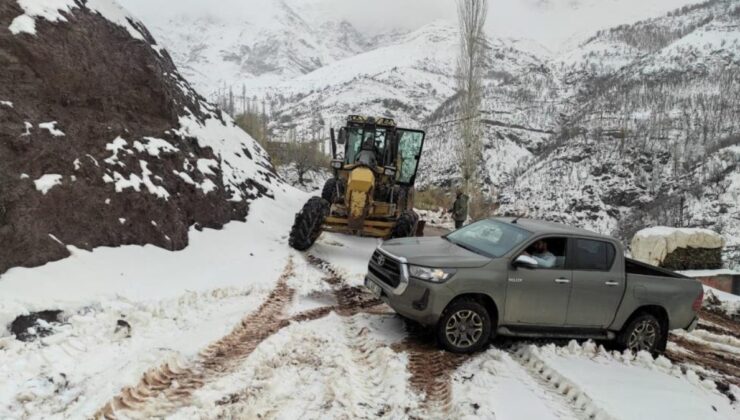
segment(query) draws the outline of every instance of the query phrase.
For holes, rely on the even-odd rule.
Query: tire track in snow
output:
[[[355,391],[349,400],[339,402],[345,406],[347,418],[371,418],[398,415],[397,408],[391,405],[398,388],[389,382],[389,360],[394,359],[397,353],[373,337],[371,331],[368,327],[360,325],[356,316],[362,314],[388,315],[387,309],[380,308],[383,304],[381,300],[376,298],[362,288],[348,286],[343,276],[332,266],[319,258],[309,255],[307,259],[309,263],[319,269],[324,275],[322,280],[329,284],[337,304],[330,306],[316,308],[299,313],[289,319],[294,322],[306,322],[322,318],[333,312],[339,315],[342,340],[348,351],[350,363],[344,366],[345,374]],[[240,406],[247,405],[270,397],[264,394],[264,389],[246,388],[215,403],[221,407],[219,411],[227,417],[240,410]],[[281,369],[279,364],[271,369]]]
[[[344,316],[351,316],[361,312],[378,313],[384,313],[387,311],[375,310],[379,306],[384,305],[381,299],[374,297],[362,287],[353,286],[348,286],[346,281],[336,268],[329,263],[313,255],[308,255],[307,259],[309,263],[321,271],[325,274],[323,280],[331,286],[334,296],[337,301],[337,313]]]
[[[730,390],[730,384],[740,387],[740,356],[712,345],[712,342],[704,342],[690,338],[690,333],[684,334],[670,334],[669,339],[671,344],[664,355],[674,363],[685,369],[699,368],[698,376],[702,379],[711,379],[717,387],[733,404],[737,403],[736,397]],[[723,337],[734,338],[733,342],[740,338],[740,323],[725,314],[720,312],[704,309],[699,313],[700,321],[698,329],[707,331],[715,335],[719,340]]]
[[[388,398],[383,395],[388,391],[382,386],[384,378],[383,368],[385,364],[383,358],[388,353],[384,351],[387,347],[370,337],[370,332],[368,328],[357,325],[356,315],[363,313],[379,315],[388,315],[388,310],[382,308],[383,304],[382,300],[376,298],[362,288],[347,286],[345,278],[331,264],[310,254],[307,260],[325,274],[324,281],[331,285],[337,302],[337,313],[342,316],[346,337],[352,350],[356,368],[361,372],[358,386],[364,388],[362,405],[375,408],[377,418],[382,416],[392,408],[387,405]],[[392,345],[393,352],[399,352]],[[411,383],[413,387],[413,373]]]
[[[701,379],[707,378],[715,382],[717,388],[733,402],[735,402],[735,396],[729,392],[729,383],[740,387],[740,359],[738,355],[723,351],[706,344],[677,335],[671,334],[671,342],[677,348],[669,347],[665,354],[673,363],[690,368],[697,365],[702,371],[697,373]]]
[[[591,398],[577,386],[548,365],[538,354],[538,344],[516,344],[514,348],[506,351],[511,355],[511,359],[519,363],[535,382],[539,384],[542,389],[550,395],[563,401],[565,406],[570,407],[572,418],[603,419],[612,419],[609,415],[595,404]]]
[[[408,369],[411,376],[409,382],[411,389],[422,396],[421,412],[422,417],[449,417],[451,413],[452,391],[452,373],[467,360],[469,356],[450,353],[439,349],[433,339],[419,329],[412,326],[408,329],[409,335],[403,342],[392,345],[392,349],[398,353],[406,353],[408,357]],[[379,306],[383,301],[372,297],[369,293],[359,288],[338,287],[345,283],[343,277],[328,263],[314,256],[309,256],[309,261],[327,274],[326,281],[336,288],[335,295],[340,307],[340,314],[353,315],[357,310],[373,313],[372,308]]]
[[[165,363],[146,372],[136,386],[125,388],[95,413],[94,418],[116,419],[120,415],[131,418],[163,417],[189,402],[193,392],[202,387],[207,383],[227,373],[249,356],[260,343],[290,323],[281,316],[292,300],[294,291],[287,286],[287,281],[293,274],[292,258],[287,264],[276,285],[266,300],[255,312],[245,317],[229,334],[207,347],[190,364],[177,361]]]
[[[452,353],[442,350],[437,346],[433,336],[410,323],[408,330],[410,336],[402,342],[392,346],[396,352],[408,354],[408,369],[411,375],[410,380],[411,387],[422,396],[421,414],[419,413],[422,418],[455,418],[452,403],[452,374],[472,356]]]
[[[454,418],[452,404],[452,375],[470,356],[451,353],[439,349],[433,337],[412,325],[407,328],[409,335],[403,342],[390,346],[395,352],[407,354],[408,360],[407,368],[410,374],[409,384],[412,390],[421,396],[420,418]],[[375,298],[363,289],[356,287],[346,287],[344,278],[328,263],[314,256],[308,256],[309,262],[327,274],[324,280],[335,288],[335,296],[338,302],[339,314],[350,317],[360,312],[375,313],[382,303],[380,299]],[[357,352],[368,353],[367,343],[359,339]],[[370,366],[369,374],[372,381],[372,375],[377,374],[377,366]],[[352,330],[353,318],[347,318],[348,329]],[[360,363],[368,364],[366,360],[360,360]]]
[[[740,322],[737,321],[725,314],[720,312],[704,309],[699,312],[700,321],[699,328],[706,329],[717,334],[728,335],[740,339]]]

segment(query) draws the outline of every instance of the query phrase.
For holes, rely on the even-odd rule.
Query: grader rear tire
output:
[[[322,198],[331,204],[335,202],[338,194],[337,186],[337,182],[336,178],[331,178],[326,181],[324,186],[322,190]]]
[[[299,251],[304,251],[310,248],[321,234],[323,224],[330,211],[330,203],[320,197],[312,197],[304,206],[300,212],[296,215],[294,224],[291,230],[289,238],[289,245]]]
[[[400,216],[396,224],[393,229],[392,238],[402,238],[415,236],[416,230],[416,225],[418,220],[418,216],[414,213],[409,211],[404,211]]]

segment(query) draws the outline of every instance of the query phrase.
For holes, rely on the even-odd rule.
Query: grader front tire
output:
[[[304,206],[300,212],[296,215],[294,223],[290,233],[289,242],[290,246],[299,251],[304,251],[310,248],[318,238],[322,231],[322,226],[330,211],[330,203],[320,197],[312,197]]]

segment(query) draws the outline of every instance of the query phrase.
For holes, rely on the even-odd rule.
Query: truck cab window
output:
[[[562,238],[553,237],[549,238],[539,239],[531,243],[520,255],[525,255],[534,258],[538,263],[538,269],[564,269],[566,265],[567,238]]]
[[[576,239],[574,249],[574,261],[573,270],[580,270],[609,271],[614,261],[616,252],[613,245],[603,241],[580,239]]]

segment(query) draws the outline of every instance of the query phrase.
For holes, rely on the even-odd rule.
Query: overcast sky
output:
[[[683,5],[696,2],[696,0],[489,0],[488,34],[494,36],[521,38],[530,38],[552,50],[559,50],[575,41],[589,36],[597,30],[660,15]],[[446,19],[454,22],[456,18],[455,0],[284,0],[302,13],[313,18],[321,17],[346,19],[361,30],[367,32],[378,32],[392,28],[415,29],[433,20]],[[248,19],[263,10],[267,1],[273,7],[278,0],[118,0],[147,25],[174,17],[179,14],[198,15],[210,15],[223,19]]]

